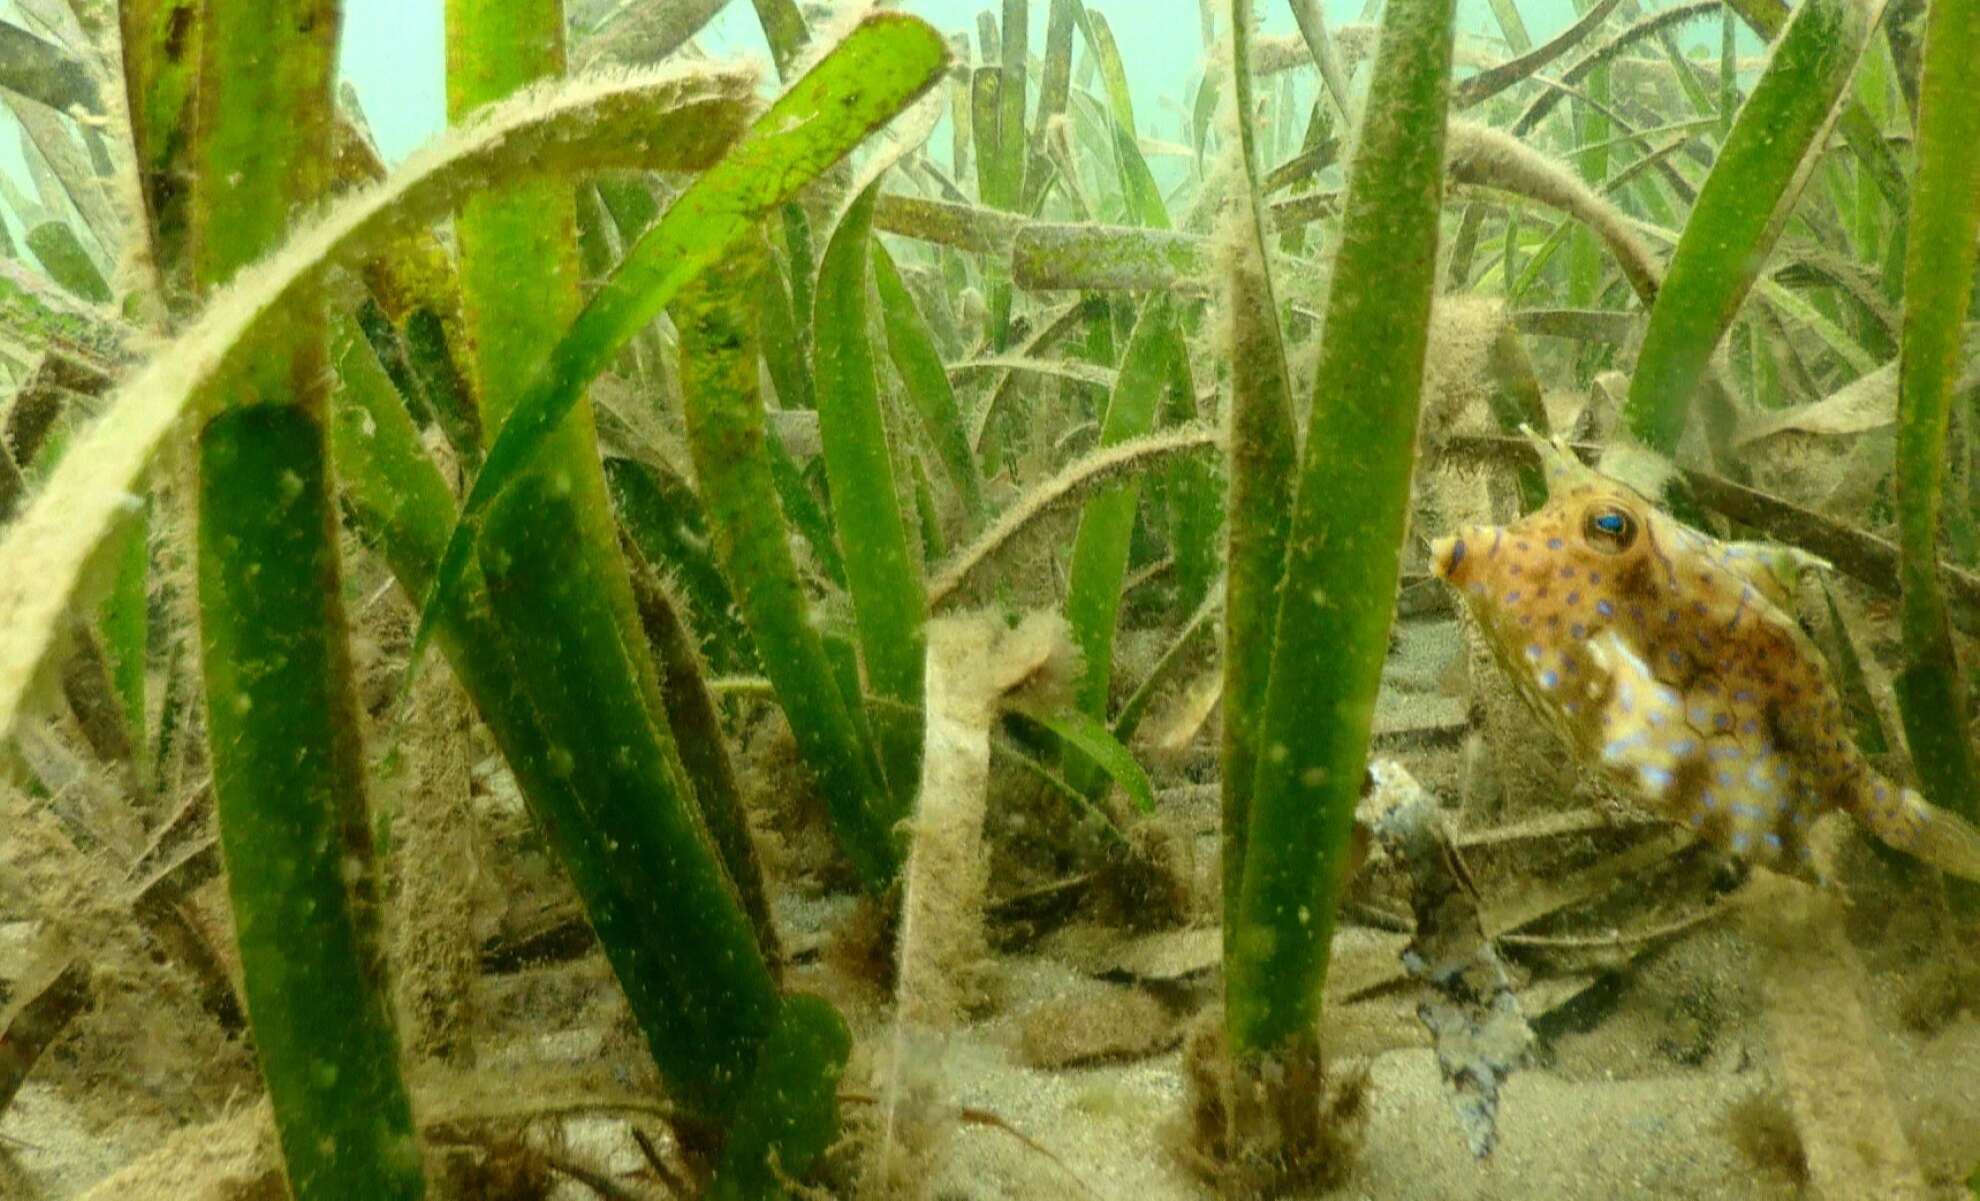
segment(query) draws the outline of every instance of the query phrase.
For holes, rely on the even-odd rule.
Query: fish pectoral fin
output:
[[[1769,745],[1744,746],[1728,738],[1707,739],[1687,720],[1684,697],[1675,689],[1657,680],[1644,660],[1611,631],[1588,644],[1590,659],[1609,674],[1610,690],[1602,716],[1602,743],[1598,749],[1602,764],[1629,785],[1646,805],[1738,857],[1755,857],[1771,865],[1796,861],[1802,848],[1786,798],[1792,785],[1786,761]]]
[[[1681,697],[1653,677],[1647,664],[1612,630],[1586,643],[1589,660],[1597,672],[1609,677],[1606,701],[1599,716],[1601,741],[1596,750],[1604,767],[1628,780],[1645,799],[1662,804],[1674,783],[1678,760],[1671,744],[1684,722]]]
[[[1730,553],[1721,561],[1725,567],[1756,588],[1786,613],[1798,612],[1797,594],[1803,575],[1810,570],[1833,572],[1833,565],[1826,560],[1798,548],[1770,542],[1729,542],[1724,546]]]

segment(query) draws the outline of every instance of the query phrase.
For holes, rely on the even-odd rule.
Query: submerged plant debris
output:
[[[1462,1133],[1473,1155],[1483,1160],[1493,1148],[1502,1083],[1509,1074],[1527,1065],[1534,1040],[1506,965],[1483,927],[1478,902],[1441,821],[1438,803],[1397,762],[1379,759],[1369,767],[1374,790],[1366,803],[1376,841],[1397,861],[1408,880],[1415,931],[1401,958],[1409,973],[1429,985],[1434,994],[1419,1003],[1417,1013],[1431,1035]]]

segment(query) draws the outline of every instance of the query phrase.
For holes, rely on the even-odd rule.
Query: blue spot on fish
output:
[[[1727,626],[1728,633],[1737,628],[1748,602],[1752,595],[1752,587],[1748,585],[1743,588],[1734,613]]]
[[[1605,598],[1597,602],[1595,607],[1598,613],[1605,617],[1613,617],[1615,610],[1613,604]]]
[[[1553,669],[1543,670],[1539,677],[1539,682],[1543,688],[1551,690],[1559,685],[1559,676]]]
[[[1564,544],[1563,540],[1558,537],[1550,537],[1547,542],[1548,549],[1559,550],[1563,548]]]
[[[1605,759],[1612,761],[1620,759],[1624,752],[1644,744],[1649,736],[1640,730],[1628,736],[1612,740],[1605,745],[1604,752]]]
[[[1659,795],[1670,786],[1674,778],[1670,771],[1660,767],[1646,765],[1639,768],[1639,779],[1643,787]]]

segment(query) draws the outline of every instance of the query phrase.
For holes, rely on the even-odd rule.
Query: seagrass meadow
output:
[[[1980,1201],[1980,797],[1970,664],[1980,607],[1980,0],[1366,0],[994,0],[966,27],[932,4],[742,0],[432,0],[443,22],[445,131],[395,162],[340,69],[340,0],[10,0],[0,22],[0,1198],[207,1201],[1388,1198]]]

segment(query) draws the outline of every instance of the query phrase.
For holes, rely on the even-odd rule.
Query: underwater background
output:
[[[392,162],[444,127],[444,23],[440,6],[389,0],[353,0],[346,8],[339,72],[358,90],[382,152]],[[1164,111],[1162,100],[1177,105],[1186,81],[1200,69],[1203,48],[1192,0],[1099,0],[1088,7],[1107,16],[1119,30],[1124,53],[1135,65],[1129,80],[1136,106],[1180,124],[1181,110]],[[761,25],[740,4],[715,17],[699,41],[711,55],[766,55]],[[914,0],[896,7],[923,18],[945,33],[968,32],[985,6],[972,0]],[[1576,12],[1569,0],[1549,0],[1521,8],[1530,33],[1546,39],[1573,22]],[[1458,8],[1458,28],[1477,33],[1493,32],[1488,5],[1468,0]],[[1284,35],[1296,29],[1290,9],[1274,5],[1261,11],[1261,31]],[[1332,0],[1321,7],[1328,19],[1338,23],[1361,17],[1359,0]],[[1678,42],[1689,49],[1715,43],[1712,36],[1685,29]],[[1043,4],[1030,13],[1033,39],[1044,37],[1048,15]],[[1741,31],[1740,54],[1755,54],[1763,43],[1748,31]],[[1318,81],[1302,81],[1309,91]]]

